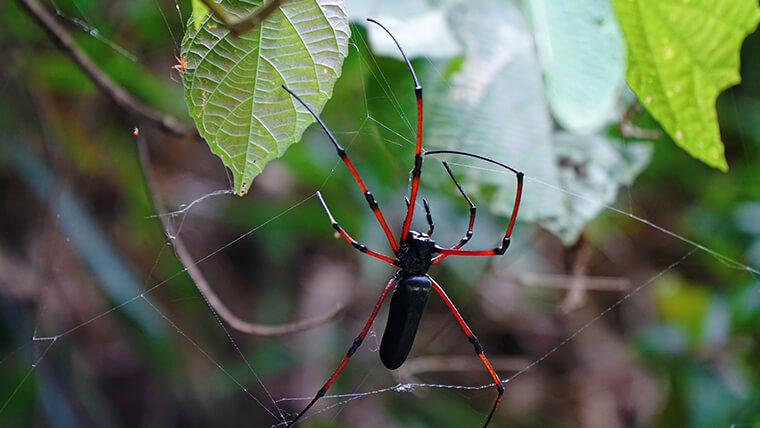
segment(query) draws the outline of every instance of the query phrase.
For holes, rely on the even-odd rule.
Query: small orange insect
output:
[[[133,131],[133,135],[135,136],[139,136],[139,129],[138,127],[134,127]]]
[[[187,62],[187,58],[183,57],[181,58],[175,55],[175,58],[177,61],[179,63],[171,67],[171,69],[176,70],[179,75],[186,71]]]

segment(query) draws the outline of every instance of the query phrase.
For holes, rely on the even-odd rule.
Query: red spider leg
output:
[[[354,340],[341,362],[328,380],[318,391],[315,396],[307,406],[290,422],[285,426],[291,427],[313,406],[318,399],[324,396],[327,391],[351,357],[356,351],[362,343],[370,328],[382,304],[389,293],[393,288],[401,273],[397,273],[393,275],[384,289],[375,306],[367,322],[359,334]]]
[[[504,388],[498,375],[484,354],[483,349],[479,341],[462,317],[453,303],[438,283],[431,279],[432,286],[444,301],[454,316],[470,342],[474,347],[475,352],[487,369],[495,384],[498,392],[498,395],[483,426],[485,428],[489,423],[493,416],[495,411],[503,396]]]
[[[364,194],[369,206],[378,220],[385,233],[394,253],[398,251],[398,246],[387,224],[373,195],[367,188],[349,159],[345,151],[340,145],[321,119],[316,114],[301,98],[290,90],[286,86],[282,85],[283,90],[284,89],[303,105],[316,120],[334,145],[340,158],[341,158],[348,168]]]
[[[470,216],[467,230],[464,237],[455,245],[450,249],[458,249],[465,245],[472,237],[475,218],[476,216],[476,207],[459,183],[445,160],[442,163],[458,189],[469,205],[470,209]],[[436,264],[448,256],[445,254],[440,254],[433,259],[432,263]]]
[[[364,245],[355,240],[349,235],[344,230],[336,221],[330,211],[322,197],[321,193],[317,190],[316,194],[328,216],[334,229],[341,235],[355,248],[361,252],[377,258],[391,264],[395,264],[396,263],[395,259],[389,257],[369,249]]]
[[[523,186],[523,173],[505,164],[487,157],[467,152],[452,150],[435,150],[426,152],[426,155],[431,154],[457,154],[472,157],[492,163],[507,169],[516,174],[517,184],[516,194],[512,212],[501,246],[488,250],[461,250],[456,247],[446,248],[436,247],[437,252],[443,255],[489,256],[504,254],[509,246],[513,227],[515,222],[521,199]]]
[[[367,20],[378,25],[393,39],[406,63],[414,81],[417,110],[417,127],[415,157],[414,167],[412,171],[412,181],[410,197],[410,201],[403,225],[401,237],[401,243],[406,242],[413,215],[414,208],[419,187],[422,163],[422,122],[423,118],[422,109],[422,88],[418,80],[415,72],[409,60],[397,40],[387,28],[375,20],[368,18]]]

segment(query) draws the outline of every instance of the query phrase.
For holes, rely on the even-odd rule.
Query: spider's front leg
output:
[[[471,238],[473,234],[473,230],[476,213],[476,207],[464,190],[454,175],[446,161],[441,161],[459,191],[468,203],[470,212],[468,227],[464,237],[455,245],[450,249],[458,249],[464,246]],[[438,263],[448,255],[444,254],[440,254],[433,259],[433,264]]]
[[[382,254],[369,249],[364,245],[360,243],[347,234],[343,228],[337,223],[326,204],[320,192],[318,190],[316,194],[328,216],[334,229],[350,243],[355,248],[361,252],[377,258],[391,264],[396,264],[396,260]]]
[[[428,236],[432,236],[433,230],[434,232],[435,225],[433,221],[429,203],[426,198],[422,198],[424,208],[426,216],[426,220],[429,227],[427,234]],[[408,210],[410,203],[409,198],[405,196],[405,201]]]

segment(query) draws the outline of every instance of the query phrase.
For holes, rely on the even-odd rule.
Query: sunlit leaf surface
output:
[[[206,16],[200,29],[189,23],[182,45],[182,56],[187,58],[187,69],[183,74],[186,101],[199,132],[232,173],[235,193],[241,195],[246,193],[252,181],[268,162],[283,155],[289,146],[299,140],[303,132],[314,118],[281,88],[283,84],[302,97],[316,112],[320,111],[331,95],[334,84],[340,74],[343,60],[347,53],[349,29],[342,0],[294,0],[288,2],[264,21],[262,25],[236,38],[211,14]],[[246,16],[262,2],[235,0],[221,3],[236,16]]]
[[[711,166],[724,170],[728,167],[724,155],[724,148],[720,137],[715,106],[716,98],[722,90],[739,82],[739,50],[744,37],[756,28],[760,16],[757,0],[615,0],[614,4],[628,48],[628,64],[626,79],[645,107],[660,123],[674,141],[691,155]]]

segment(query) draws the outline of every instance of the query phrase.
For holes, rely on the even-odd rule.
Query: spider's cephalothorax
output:
[[[414,166],[411,176],[411,191],[407,201],[407,210],[401,231],[401,240],[397,243],[374,197],[361,178],[343,149],[323,122],[303,100],[283,85],[284,89],[312,114],[332,142],[340,157],[352,174],[384,232],[396,258],[372,250],[352,238],[335,220],[318,191],[317,195],[335,230],[358,251],[401,268],[387,283],[365,325],[348,350],[337,368],[305,408],[292,420],[285,423],[289,427],[298,422],[319,399],[324,396],[350,358],[361,345],[369,331],[385,299],[393,291],[387,322],[379,352],[383,364],[391,370],[400,367],[406,359],[411,348],[431,290],[435,290],[452,313],[490,375],[498,394],[483,425],[484,428],[488,425],[503,395],[504,389],[500,379],[486,357],[479,342],[441,286],[427,274],[430,267],[451,255],[474,256],[491,256],[504,254],[507,249],[521,199],[523,180],[523,174],[510,166],[480,155],[452,150],[435,150],[422,153],[422,88],[409,61],[397,41],[391,36],[399,48],[414,80],[417,105],[417,130]],[[459,242],[450,247],[439,247],[431,238],[434,226],[428,202],[422,198],[429,230],[425,233],[410,230],[418,193],[423,161],[423,156],[444,153],[468,156],[497,165],[514,173],[518,181],[514,205],[505,234],[499,247],[483,250],[460,249],[469,242],[473,232],[476,208],[456,179],[447,163],[443,160],[443,165],[461,194],[469,205],[470,215],[467,230]],[[390,35],[387,29],[375,21],[367,19],[381,27]]]
[[[427,273],[433,261],[433,255],[436,251],[435,247],[435,243],[428,234],[411,230],[408,234],[406,241],[402,242],[397,253],[398,265],[401,269],[402,276],[415,275],[423,275]]]

